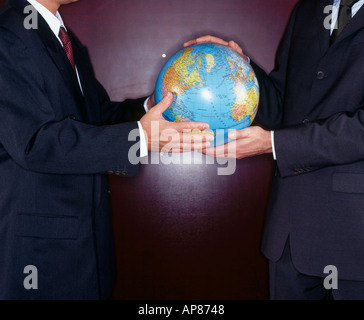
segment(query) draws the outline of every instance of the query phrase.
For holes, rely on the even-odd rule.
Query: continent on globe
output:
[[[230,130],[239,130],[250,126],[255,117],[259,101],[259,85],[253,69],[248,62],[233,49],[219,44],[205,43],[187,47],[177,52],[166,62],[157,79],[155,90],[155,99],[158,104],[168,92],[172,92],[174,96],[173,104],[162,114],[166,120],[177,122],[185,122],[189,121],[204,122],[209,124],[211,133],[215,135],[214,146],[226,144],[229,140],[227,135]]]

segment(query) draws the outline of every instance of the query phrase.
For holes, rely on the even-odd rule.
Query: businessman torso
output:
[[[341,279],[364,280],[364,222],[363,218],[364,198],[364,152],[362,140],[364,130],[363,123],[364,91],[364,8],[360,9],[333,45],[329,45],[330,31],[325,25],[329,12],[324,9],[333,2],[322,0],[316,1],[300,1],[293,14],[277,56],[277,67],[268,80],[259,69],[255,68],[262,84],[262,108],[259,117],[260,121],[276,128],[281,127],[285,129],[275,131],[275,140],[277,156],[277,173],[273,180],[267,214],[265,231],[263,241],[263,251],[267,257],[274,261],[278,260],[289,236],[293,262],[299,271],[313,275],[324,276],[324,268],[329,264],[337,267]]]
[[[14,0],[9,2],[0,15],[0,81],[2,88],[0,103],[1,107],[0,152],[0,299],[92,299],[107,298],[112,289],[114,268],[109,196],[106,172],[111,171],[121,171],[126,175],[136,175],[137,167],[128,161],[128,149],[136,143],[128,140],[129,131],[139,128],[136,122],[117,124],[122,121],[133,120],[142,114],[142,107],[127,102],[123,105],[110,102],[105,91],[95,78],[87,51],[70,31],[81,87],[62,47],[43,18],[38,15],[38,29],[25,30],[23,9],[28,3],[22,0]],[[34,265],[38,271],[38,289],[27,290],[24,286],[24,268],[28,265]]]

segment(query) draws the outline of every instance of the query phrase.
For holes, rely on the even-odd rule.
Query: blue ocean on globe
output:
[[[254,71],[247,60],[230,48],[219,44],[204,43],[189,46],[175,53],[164,65],[158,77],[155,88],[155,99],[158,104],[168,92],[172,92],[174,96],[173,103],[163,114],[164,118],[170,121],[179,122],[195,121],[208,123],[210,127],[209,133],[215,134],[214,147],[229,142],[227,135],[230,130],[239,130],[250,126],[255,117],[259,101],[259,86]]]

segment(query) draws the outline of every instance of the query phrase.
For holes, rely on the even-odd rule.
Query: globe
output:
[[[195,121],[208,123],[210,127],[209,132],[215,136],[212,146],[217,146],[229,142],[228,132],[232,130],[239,130],[250,126],[256,115],[259,99],[259,85],[254,71],[248,62],[234,50],[224,45],[208,43],[204,43],[190,46],[180,50],[170,57],[161,70],[156,82],[155,91],[155,99],[158,104],[168,92],[172,92],[174,97],[171,106],[162,114],[166,120],[177,122]]]

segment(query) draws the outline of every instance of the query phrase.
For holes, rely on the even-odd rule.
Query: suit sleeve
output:
[[[144,102],[147,98],[147,97],[136,99],[127,99],[121,102],[115,102],[111,101],[106,91],[102,85],[95,79],[95,85],[97,89],[98,93],[101,112],[102,124],[115,124],[132,121],[138,121],[142,118],[145,113]]]
[[[0,98],[0,142],[12,159],[19,165],[28,170],[43,173],[66,174],[84,174],[105,173],[110,170],[115,171],[126,171],[131,175],[137,174],[138,152],[139,146],[138,128],[137,121],[105,126],[90,125],[67,118],[57,121],[49,100],[44,91],[44,79],[34,65],[27,48],[15,34],[5,28],[0,28],[0,85],[1,89]],[[134,150],[133,154],[129,154],[130,150]]]
[[[309,172],[331,166],[349,164],[364,160],[364,145],[362,142],[364,134],[364,104],[355,113],[346,112],[338,113],[326,119],[322,119],[310,122],[300,125],[275,131],[275,145],[277,156],[277,165],[281,176],[285,177]]]

